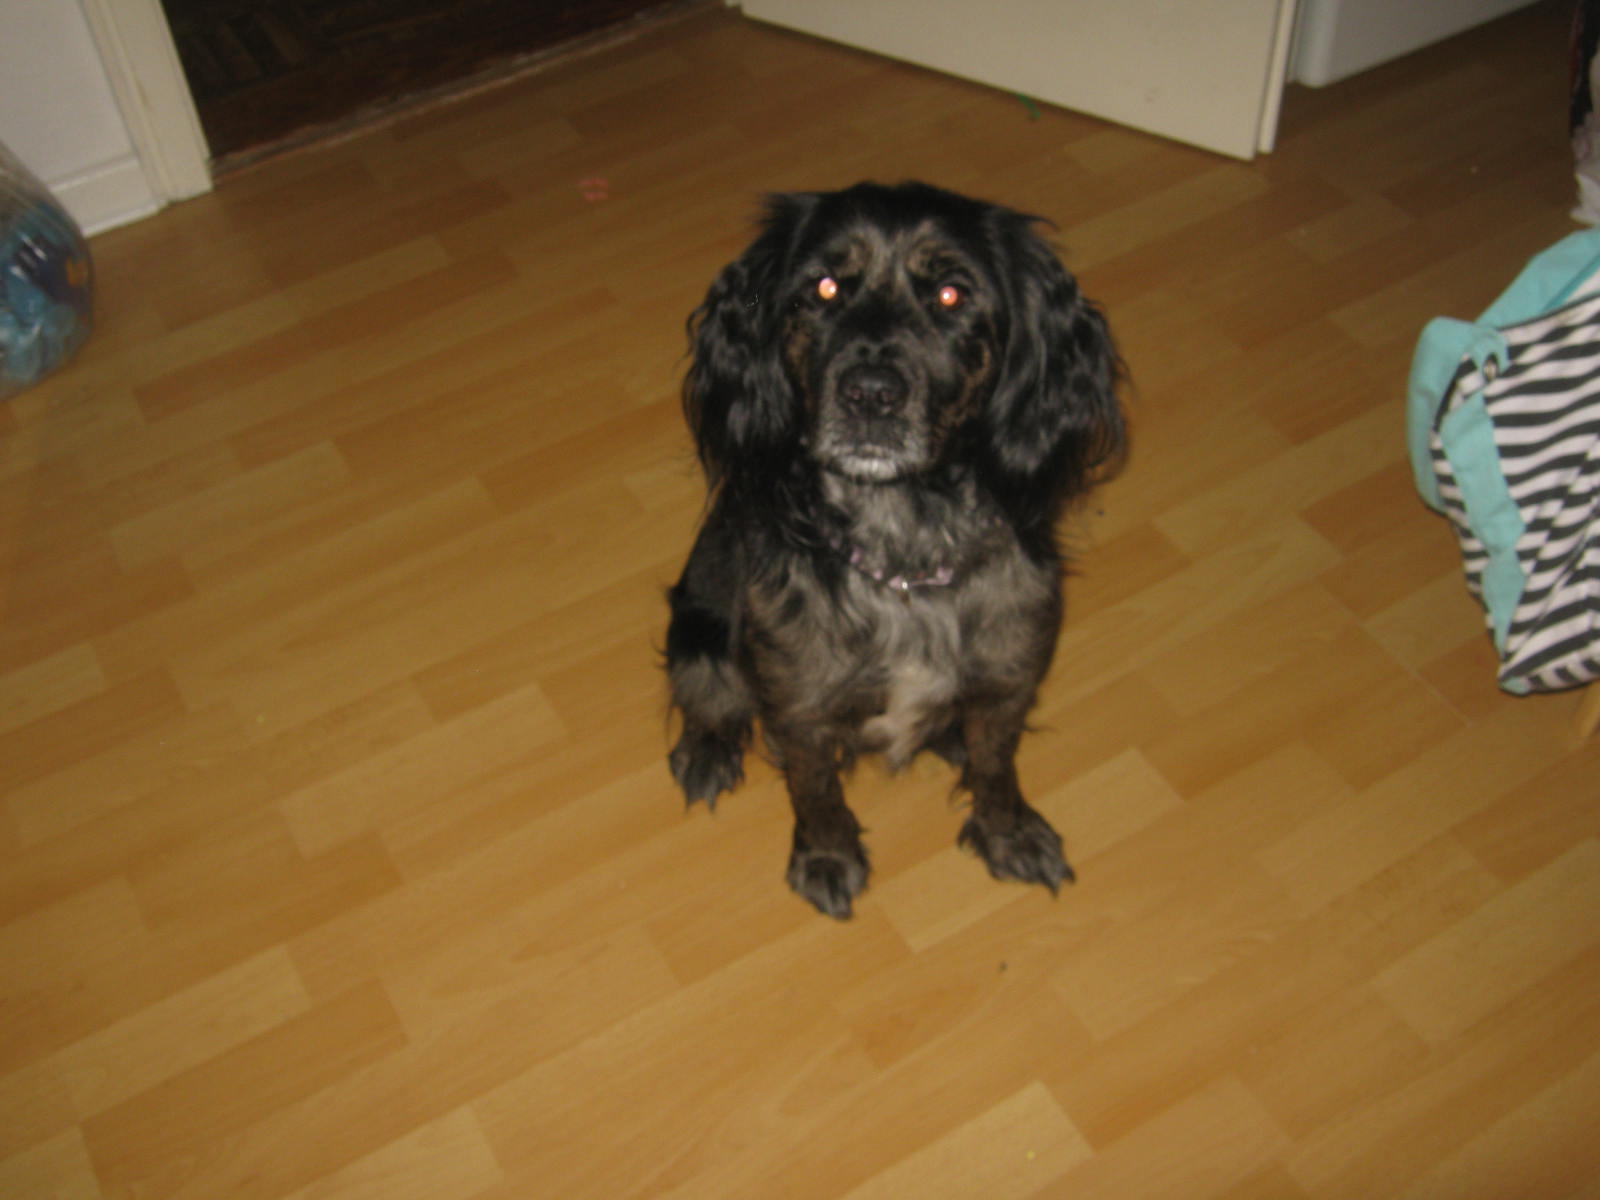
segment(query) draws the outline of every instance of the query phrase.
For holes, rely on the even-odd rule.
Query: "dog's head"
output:
[[[764,228],[748,250],[724,270],[690,321],[693,360],[685,387],[685,406],[702,461],[714,482],[762,486],[800,462],[862,481],[893,482],[952,467],[977,470],[1002,502],[1044,517],[1120,451],[1124,431],[1116,393],[1120,366],[1104,320],[1022,214],[921,184],[860,185],[841,192],[780,195],[770,199]]]

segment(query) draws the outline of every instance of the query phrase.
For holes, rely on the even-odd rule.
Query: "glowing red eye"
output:
[[[952,309],[960,305],[964,297],[961,289],[952,285],[945,285],[938,291],[938,299],[940,304],[947,309]]]
[[[818,283],[816,288],[817,294],[823,301],[831,301],[839,294],[839,283],[831,277],[824,277]]]

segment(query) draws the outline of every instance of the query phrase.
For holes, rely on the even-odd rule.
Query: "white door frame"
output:
[[[158,201],[164,204],[211,190],[210,154],[160,0],[81,0],[82,8],[99,49],[109,81],[135,149]]]

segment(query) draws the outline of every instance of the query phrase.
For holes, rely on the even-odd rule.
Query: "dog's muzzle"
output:
[[[925,421],[921,412],[921,382],[900,363],[880,360],[850,362],[834,375],[819,416],[813,449],[821,462],[832,470],[859,479],[883,482],[924,466],[929,451]]]

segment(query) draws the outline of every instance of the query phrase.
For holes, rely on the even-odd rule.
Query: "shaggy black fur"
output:
[[[859,824],[844,802],[840,773],[862,752],[882,752],[895,766],[930,748],[957,764],[973,807],[958,840],[984,858],[992,875],[1056,887],[1072,878],[1056,832],[1021,796],[1013,756],[1053,652],[1062,613],[1058,515],[1121,458],[1124,442],[1119,361],[1103,317],[1035,232],[1036,219],[920,183],[773,197],[760,236],[715,282],[689,322],[693,357],[683,401],[711,491],[707,515],[671,601],[667,656],[673,702],[683,726],[669,763],[688,800],[710,804],[741,781],[743,758],[757,720],[786,778],[796,817],[788,883],[827,915],[847,917],[870,872]]]

